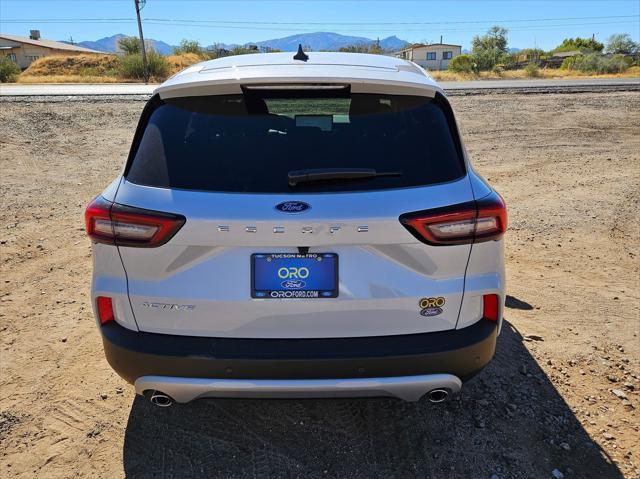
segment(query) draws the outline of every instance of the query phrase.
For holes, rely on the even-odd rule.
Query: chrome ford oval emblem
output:
[[[422,316],[429,317],[436,316],[442,313],[443,309],[439,307],[429,307],[421,310],[420,313]]]
[[[287,201],[278,204],[274,207],[278,210],[285,213],[301,213],[311,209],[311,206],[307,203],[300,201]]]

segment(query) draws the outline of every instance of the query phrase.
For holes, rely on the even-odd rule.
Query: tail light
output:
[[[418,240],[433,245],[449,245],[477,243],[501,239],[507,228],[507,218],[506,205],[500,195],[495,192],[480,200],[461,204],[450,207],[402,215],[400,220]]]
[[[483,295],[483,318],[493,321],[498,321],[499,307],[499,298],[497,294],[491,294],[487,295]]]
[[[131,207],[111,202],[99,196],[88,205],[85,212],[86,231],[89,237],[96,242],[121,246],[144,247],[155,247],[163,245],[173,237],[186,221],[183,216]]]
[[[112,300],[110,297],[98,296],[96,299],[97,310],[99,319],[101,324],[104,324],[114,320],[115,319],[113,309]]]

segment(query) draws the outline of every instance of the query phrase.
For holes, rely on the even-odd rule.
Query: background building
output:
[[[40,40],[40,32],[32,29],[30,37],[25,37],[0,33],[0,55],[8,56],[24,70],[36,59],[45,56],[58,54],[62,54],[103,53],[83,47],[56,41],[46,40]]]
[[[429,70],[443,70],[447,69],[450,60],[455,57],[461,54],[462,49],[461,45],[457,45],[439,43],[435,44],[416,44],[397,52],[394,56],[412,61]]]

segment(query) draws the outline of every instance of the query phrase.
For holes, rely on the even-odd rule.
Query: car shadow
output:
[[[529,310],[533,310],[533,306],[526,302],[509,295],[507,295],[505,301],[505,306],[510,309]]]
[[[621,472],[583,428],[569,407],[523,344],[521,335],[506,321],[498,342],[497,355],[487,368],[466,385],[458,398],[445,403],[407,403],[391,399],[270,400],[207,400],[160,409],[139,396],[134,400],[126,429],[123,456],[126,477],[430,477],[434,478],[463,477],[549,477],[556,468],[567,477],[622,478]]]

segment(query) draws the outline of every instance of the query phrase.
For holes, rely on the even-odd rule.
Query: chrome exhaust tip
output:
[[[428,400],[433,403],[439,403],[444,401],[448,399],[449,395],[448,391],[444,389],[436,389],[429,391],[427,394]]]
[[[173,399],[169,396],[159,391],[153,390],[150,395],[150,402],[155,405],[159,407],[170,407],[173,403]]]

